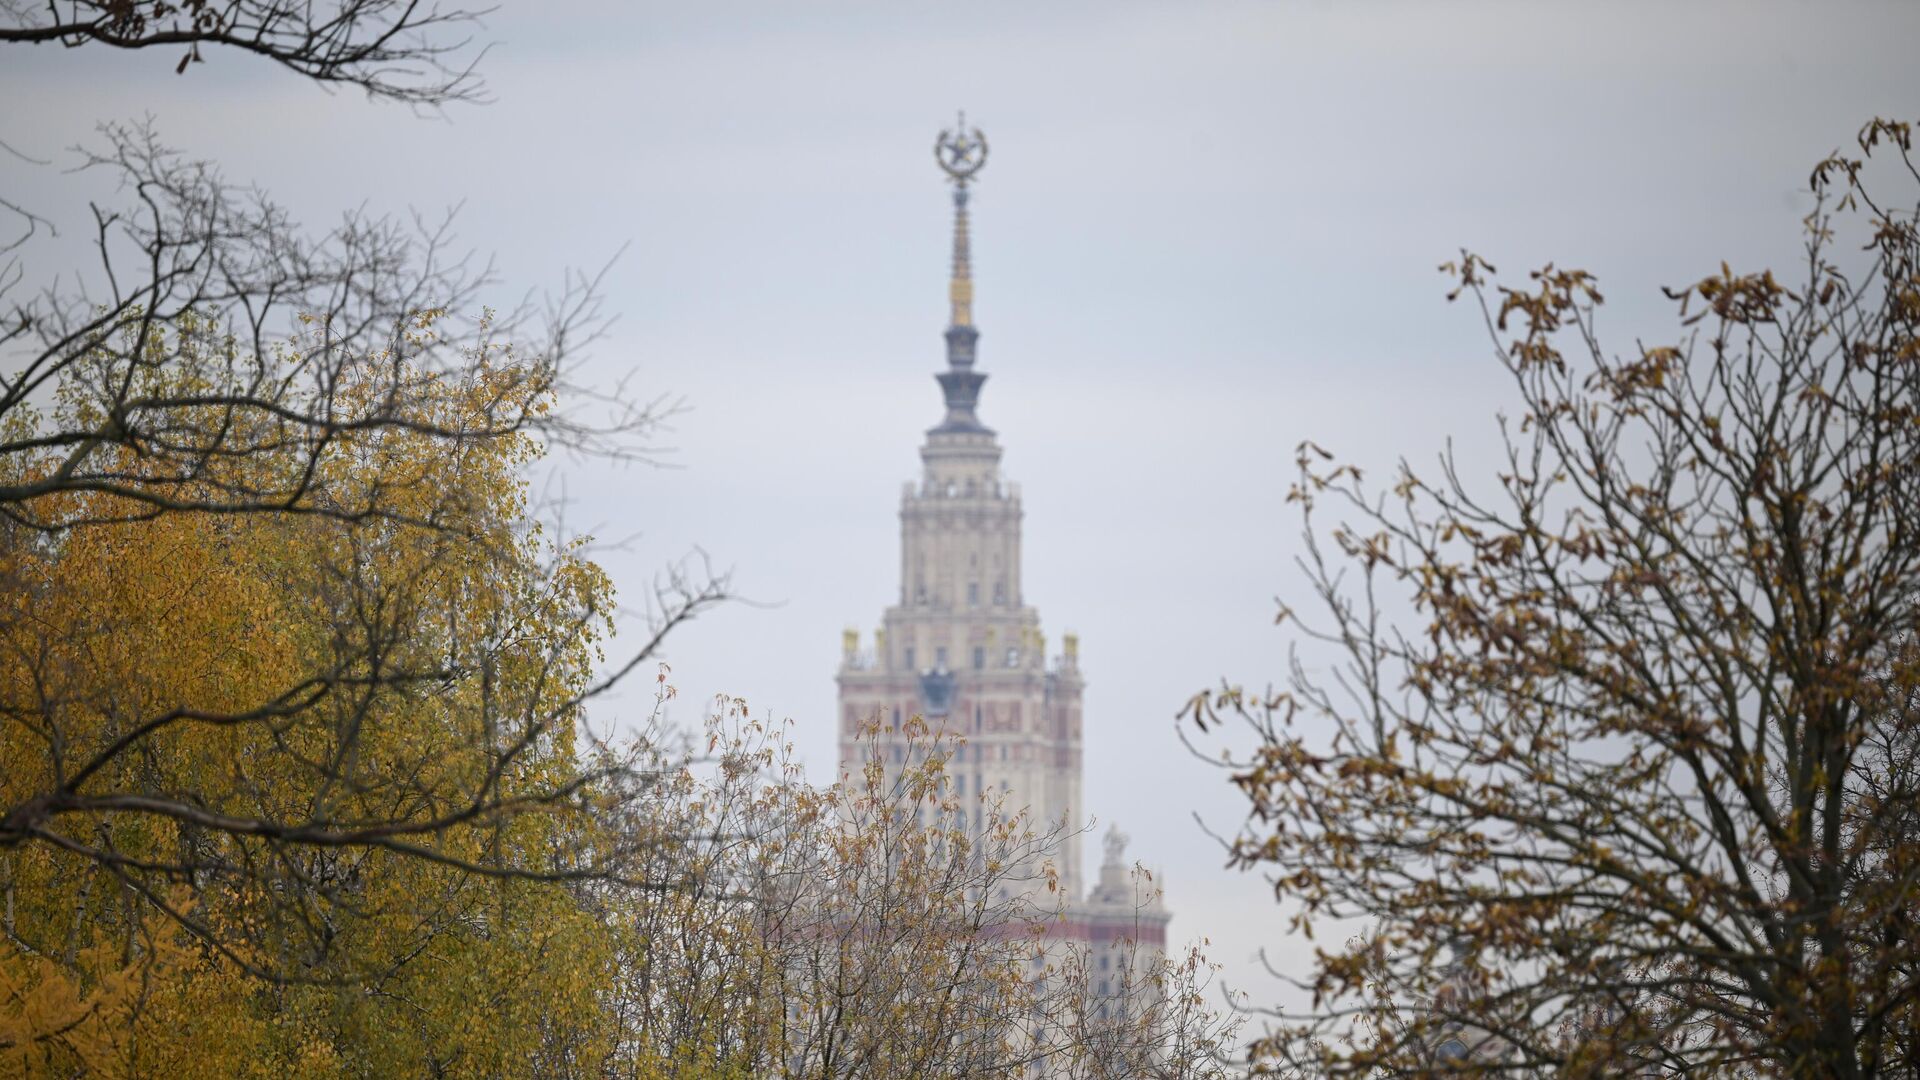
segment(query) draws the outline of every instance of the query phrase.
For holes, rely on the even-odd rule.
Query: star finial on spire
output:
[[[976,128],[969,129],[962,109],[955,128],[941,132],[935,147],[935,157],[941,167],[956,184],[963,188],[985,164],[988,152],[988,146],[983,134]]]

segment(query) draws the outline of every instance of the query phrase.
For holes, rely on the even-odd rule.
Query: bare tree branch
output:
[[[20,2],[0,4],[0,44],[179,50],[178,73],[205,59],[202,48],[264,57],[317,84],[354,86],[377,98],[428,107],[483,100],[483,89],[474,66],[482,52],[464,35],[485,13],[412,0],[335,0],[330,4],[293,0],[165,0],[156,4],[121,0],[54,0],[39,4]]]

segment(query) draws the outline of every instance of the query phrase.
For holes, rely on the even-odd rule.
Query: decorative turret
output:
[[[968,129],[963,111],[954,129],[941,132],[935,146],[936,160],[952,181],[955,212],[951,275],[949,289],[950,319],[946,334],[948,370],[935,375],[943,390],[948,415],[934,432],[987,432],[974,413],[985,374],[973,371],[979,332],[973,323],[968,204],[968,185],[984,165],[988,151],[986,140],[978,128]]]

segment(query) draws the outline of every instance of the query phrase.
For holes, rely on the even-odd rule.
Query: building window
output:
[[[1018,666],[1020,657],[1020,650],[1016,647],[1008,647],[1006,654],[1006,666],[1010,668]]]
[[[975,670],[983,669],[985,665],[985,648],[981,646],[976,646],[973,650],[973,666]]]
[[[994,605],[1005,605],[1007,601],[1006,586],[1004,580],[996,582],[994,596]]]
[[[904,649],[904,664],[907,670],[913,671],[915,667],[915,650],[913,646],[909,645]]]
[[[979,606],[979,586],[978,582],[969,582],[967,588],[967,596],[969,606]]]
[[[892,719],[892,727],[896,732],[900,729],[902,721],[902,716],[900,707],[896,705],[893,710]]]
[[[947,650],[945,646],[936,647],[936,669],[944,671],[947,665]]]
[[[974,726],[976,733],[982,731],[983,726],[982,711],[982,707],[976,703],[974,711]]]
[[[955,775],[955,792],[956,796],[964,796],[966,792],[966,777],[964,773]]]

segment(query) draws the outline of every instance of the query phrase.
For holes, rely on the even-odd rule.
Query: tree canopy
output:
[[[1309,443],[1292,496],[1307,515],[1305,567],[1318,595],[1318,617],[1283,607],[1280,618],[1340,661],[1329,670],[1296,656],[1288,686],[1260,694],[1231,686],[1195,697],[1187,717],[1202,728],[1243,721],[1257,737],[1254,756],[1227,764],[1251,811],[1233,859],[1269,871],[1304,933],[1329,919],[1362,919],[1359,937],[1321,950],[1299,983],[1313,992],[1313,1009],[1277,1016],[1255,1054],[1270,1069],[1365,1075],[1423,1074],[1437,1068],[1490,1074],[1894,1076],[1919,1069],[1920,833],[1915,832],[1920,669],[1920,239],[1910,125],[1876,120],[1859,133],[1859,157],[1836,155],[1813,170],[1804,262],[1789,273],[1720,269],[1669,294],[1678,309],[1677,333],[1617,355],[1603,343],[1598,282],[1583,271],[1549,265],[1512,287],[1472,253],[1446,266],[1460,296],[1477,302],[1520,407],[1497,476],[1472,477],[1449,455],[1432,472],[1404,466],[1387,491]]]

